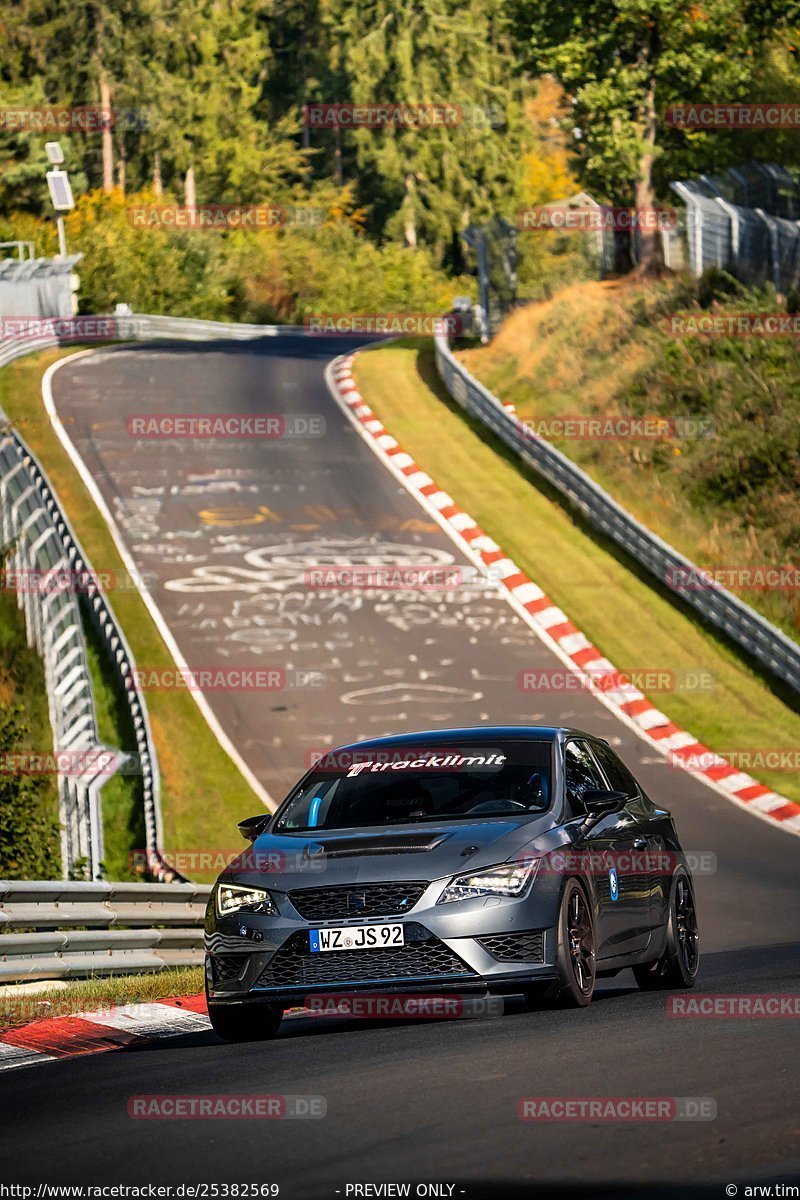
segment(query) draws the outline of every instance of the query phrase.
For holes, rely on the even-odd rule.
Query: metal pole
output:
[[[59,244],[59,257],[65,259],[67,256],[67,247],[64,216],[58,216],[57,221]]]

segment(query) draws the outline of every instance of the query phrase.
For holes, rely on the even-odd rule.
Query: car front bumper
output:
[[[300,917],[286,896],[276,895],[279,914],[234,914],[221,917],[210,909],[206,925],[206,980],[209,999],[216,1003],[249,1003],[298,1004],[307,996],[357,992],[507,992],[555,977],[557,892],[549,886],[533,887],[524,898],[480,898],[437,904],[446,881],[430,884],[420,900],[408,914],[311,922]],[[316,928],[403,923],[405,940],[403,948],[310,952],[309,929]]]

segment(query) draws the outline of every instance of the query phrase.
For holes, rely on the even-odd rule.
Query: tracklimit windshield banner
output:
[[[491,770],[500,768],[506,764],[506,755],[495,752],[484,754],[466,754],[458,753],[431,754],[425,757],[400,757],[391,761],[367,761],[352,764],[347,771],[347,778],[358,776],[363,773],[373,773],[408,769],[417,770],[453,770],[466,769],[470,770],[481,769]]]

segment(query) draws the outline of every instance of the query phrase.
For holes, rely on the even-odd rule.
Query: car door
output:
[[[597,952],[598,960],[638,952],[646,947],[651,935],[650,888],[636,871],[648,842],[642,836],[636,814],[627,805],[622,811],[605,817],[583,833],[575,848],[579,851],[578,858],[592,878],[595,893]],[[565,745],[565,788],[568,808],[575,816],[586,812],[582,797],[588,790],[608,790],[613,786],[602,769],[588,739],[571,738]]]
[[[665,863],[668,859],[659,813],[645,796],[640,786],[630,771],[606,742],[592,740],[591,747],[612,789],[626,792],[629,798],[626,809],[637,826],[633,840],[634,858],[630,868],[636,886],[647,890],[648,900],[648,918],[651,931],[662,924],[665,918],[663,899],[662,875]]]

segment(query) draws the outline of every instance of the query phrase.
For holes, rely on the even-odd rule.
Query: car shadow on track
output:
[[[682,995],[767,995],[796,993],[800,972],[800,942],[766,947],[750,947],[707,954],[702,958],[697,988]],[[578,1013],[545,999],[527,1003],[522,997],[506,996],[496,1012],[467,1017],[378,1017],[370,1018],[312,1014],[298,1012],[284,1018],[276,1040],[282,1041],[342,1033],[354,1034],[406,1027],[484,1025],[497,1021],[501,1023],[528,1018],[560,1024],[579,1017]],[[592,1024],[618,1012],[618,1004],[625,1001],[639,1013],[644,1006],[656,1017],[660,1015],[668,1021],[666,1001],[669,991],[641,992],[627,970],[616,977],[598,981],[591,1007],[582,1011],[581,1017]],[[124,1053],[146,1053],[169,1047],[186,1049],[226,1043],[210,1030],[156,1039],[125,1047]]]

